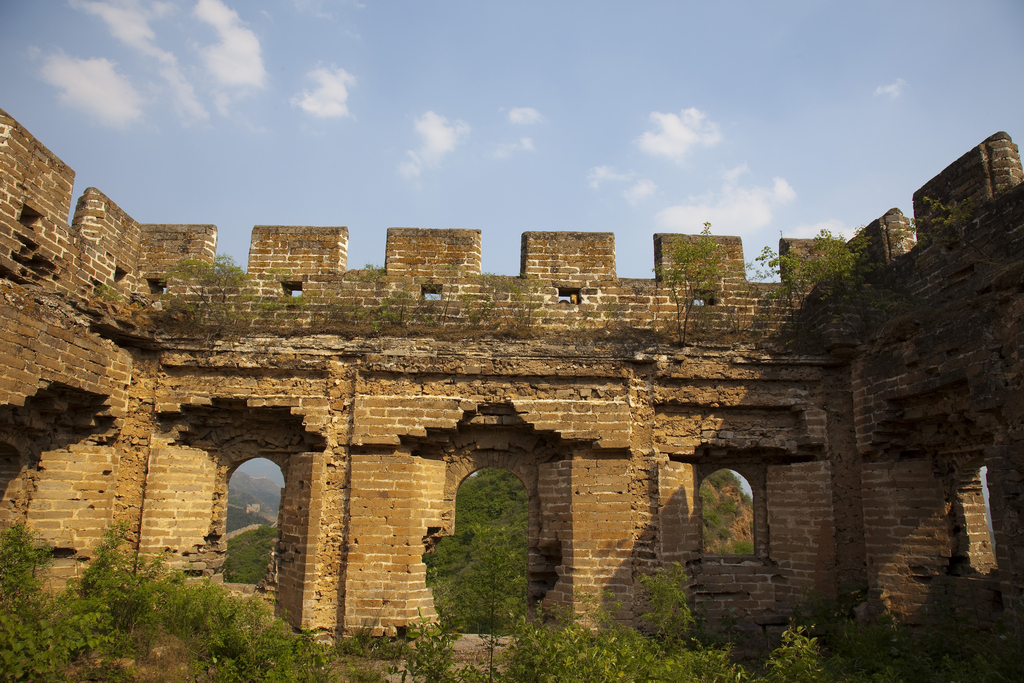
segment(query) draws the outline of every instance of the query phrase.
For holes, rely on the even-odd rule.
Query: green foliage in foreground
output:
[[[256,584],[263,578],[271,558],[271,553],[278,536],[278,530],[268,525],[264,525],[241,534],[228,540],[227,558],[223,567],[224,581],[231,583]]]
[[[178,680],[220,682],[264,681],[278,683],[327,680],[331,651],[304,635],[295,635],[261,598],[234,598],[222,587],[207,583],[186,585],[184,576],[132,551],[122,526],[109,531],[81,580],[70,583],[66,591],[54,595],[42,591],[38,579],[47,568],[49,552],[34,550],[32,534],[21,525],[0,532],[0,671],[0,681],[53,681],[76,680],[111,681]],[[178,657],[169,661],[160,652],[175,651]],[[182,669],[179,675],[169,678],[172,669]]]
[[[406,683],[509,683],[602,682],[826,683],[925,682],[988,683],[1024,681],[1024,632],[973,629],[953,610],[931,628],[913,630],[886,619],[862,625],[847,619],[849,605],[821,603],[801,614],[775,650],[744,665],[734,662],[727,647],[713,647],[699,640],[700,625],[690,610],[685,593],[686,575],[678,565],[640,580],[652,608],[644,615],[646,635],[617,623],[601,608],[582,616],[556,612],[518,621],[506,651],[484,665],[456,665],[452,647],[459,635],[436,624],[424,623],[410,630],[411,642],[356,637],[329,649],[306,634],[295,634],[259,599],[240,599],[209,583],[186,585],[184,577],[132,552],[122,528],[110,531],[82,579],[60,594],[44,593],[41,583],[50,553],[34,548],[34,538],[22,525],[0,531],[0,681],[75,681],[201,683],[264,681],[274,683],[384,680],[379,673],[350,663],[341,657],[361,654],[391,659],[394,671]]]
[[[711,647],[697,638],[698,625],[687,605],[681,580],[686,578],[679,566],[640,580],[654,608],[644,616],[654,633],[650,637],[614,622],[605,611],[597,610],[580,619],[566,613],[544,615],[544,619],[520,622],[506,651],[489,666],[456,666],[452,649],[458,635],[437,625],[424,624],[413,632],[412,653],[391,670],[402,675],[401,681],[435,683],[558,683],[564,681],[639,683],[673,682],[740,683],[758,681],[769,683],[1001,683],[1024,680],[1024,632],[971,630],[954,612],[930,629],[911,629],[884,618],[873,624],[854,624],[836,604],[782,633],[780,646],[743,666],[732,659],[729,647]]]

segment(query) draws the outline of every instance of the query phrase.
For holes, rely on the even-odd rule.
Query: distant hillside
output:
[[[706,478],[700,487],[703,527],[704,552],[711,554],[750,554],[754,553],[752,527],[753,517],[751,496],[743,490],[736,474],[729,470],[720,470]]]
[[[276,522],[282,489],[276,483],[265,477],[253,477],[243,472],[235,472],[230,481],[229,486],[227,530],[229,532],[253,524],[272,524]],[[259,505],[259,511],[246,512],[246,508],[253,505]]]
[[[262,526],[256,529],[246,532],[228,541],[227,558],[223,567],[224,581],[232,583],[254,584],[260,581],[263,577],[271,560],[271,553],[278,536],[277,530],[267,526]]]

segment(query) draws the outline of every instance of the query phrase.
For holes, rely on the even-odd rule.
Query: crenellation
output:
[[[776,633],[808,594],[837,598],[847,585],[866,586],[868,610],[923,624],[949,603],[986,626],[1009,616],[1024,592],[1023,476],[1020,461],[1024,415],[1019,393],[1024,312],[1018,280],[1024,247],[1024,193],[1016,147],[1004,133],[991,136],[918,192],[948,204],[974,198],[970,223],[936,240],[913,241],[910,221],[895,208],[868,225],[860,236],[880,278],[908,292],[908,307],[883,324],[837,327],[833,308],[804,332],[821,340],[797,349],[766,343],[699,342],[682,346],[654,333],[671,325],[677,309],[664,277],[674,245],[699,235],[654,235],[655,278],[617,278],[612,233],[525,232],[519,276],[481,275],[481,231],[390,228],[384,269],[347,270],[348,231],[345,227],[255,226],[247,269],[256,296],[275,301],[289,294],[305,299],[267,313],[296,326],[285,336],[261,329],[260,337],[210,341],[109,334],[108,308],[81,300],[111,288],[119,295],[156,295],[181,257],[216,262],[216,226],[139,224],[98,190],[87,188],[67,224],[74,173],[0,111],[0,318],[0,526],[24,521],[58,552],[57,580],[79,574],[110,523],[127,522],[142,552],[159,555],[186,573],[220,581],[226,551],[227,479],[243,461],[269,457],[285,474],[275,550],[261,587],[296,627],[340,633],[394,634],[434,612],[422,555],[453,530],[459,484],[482,467],[500,467],[518,476],[528,492],[528,601],[583,611],[582,595],[608,593],[622,606],[613,618],[635,625],[643,608],[635,585],[640,575],[678,562],[687,572],[685,588],[713,623],[737,621],[747,634]],[[715,556],[704,548],[700,483],[722,467],[738,472],[751,484],[753,553]],[[746,282],[740,237],[712,237],[725,251],[725,273],[701,306],[714,306],[719,332],[764,313],[773,284]],[[307,334],[332,311],[375,311],[395,303],[441,320],[445,334]],[[494,315],[522,321],[536,335],[518,340],[457,333],[485,297]],[[779,252],[814,257],[814,240],[782,239]],[[986,473],[991,513],[986,509],[982,472]],[[972,248],[949,248],[959,238]]]
[[[614,281],[616,277],[614,234],[605,232],[523,232],[522,237],[520,275],[525,278],[537,278],[551,281],[566,288],[593,281]]]

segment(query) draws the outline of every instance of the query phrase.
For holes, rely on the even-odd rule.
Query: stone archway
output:
[[[528,498],[528,555],[527,598],[530,609],[541,603],[557,582],[563,562],[563,536],[560,522],[544,512],[554,510],[554,501],[548,500],[556,491],[544,489],[544,481],[552,467],[572,458],[572,449],[557,436],[540,434],[522,420],[513,420],[514,412],[510,406],[496,405],[483,405],[443,441],[436,439],[432,443],[418,442],[413,452],[422,458],[444,462],[444,480],[439,527],[427,527],[424,542],[429,547],[438,537],[450,535],[454,528],[456,495],[462,482],[475,471],[490,467],[510,471],[525,485]],[[487,418],[503,416],[505,424],[487,424]]]
[[[210,406],[184,407],[181,414],[167,418],[162,426],[162,446],[153,450],[147,486],[141,546],[149,552],[170,552],[174,563],[192,575],[219,576],[226,552],[227,501],[229,476],[243,463],[254,458],[266,458],[279,466],[286,481],[278,516],[279,537],[268,589],[276,593],[276,612],[297,626],[304,625],[309,561],[308,543],[314,459],[322,454],[325,446],[321,435],[306,431],[301,415],[295,415],[287,408],[268,407],[250,408],[242,400],[214,400]]]

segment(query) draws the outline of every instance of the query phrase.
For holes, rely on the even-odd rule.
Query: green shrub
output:
[[[35,547],[35,538],[25,525],[19,524],[0,531],[0,666],[0,681],[55,681],[64,679],[62,672],[71,660],[91,650],[109,644],[110,638],[104,634],[108,626],[108,617],[105,611],[83,612],[63,596],[44,593],[40,578],[52,560],[48,549]]]

